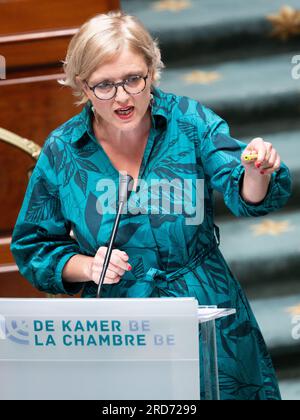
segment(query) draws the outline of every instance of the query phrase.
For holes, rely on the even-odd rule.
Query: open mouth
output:
[[[119,117],[125,119],[123,118],[128,118],[133,114],[134,108],[133,106],[128,106],[130,107],[119,108],[119,109],[114,111]]]

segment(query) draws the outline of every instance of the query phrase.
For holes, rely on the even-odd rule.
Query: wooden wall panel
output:
[[[19,274],[17,267],[10,252],[9,247],[10,239],[8,238],[2,239],[0,241],[1,248],[0,269],[0,298],[7,297],[15,298],[16,297],[45,297],[45,293],[40,292],[33,287],[30,283]]]
[[[6,61],[6,80],[0,82],[0,127],[12,131],[41,145],[51,131],[80,111],[74,104],[75,99],[70,90],[59,85],[56,80],[62,77],[62,61],[66,54],[68,43],[78,27],[91,17],[103,12],[119,9],[120,0],[52,0],[0,0],[0,55],[4,56]],[[1,181],[0,200],[0,297],[45,297],[44,293],[37,292],[18,272],[9,249],[10,236],[26,190],[28,178],[27,174],[33,163],[30,157],[24,153],[0,141],[0,177]]]
[[[7,151],[12,148],[0,141],[0,180],[1,178],[0,201],[1,214],[0,223],[0,236],[9,235],[12,231],[14,225],[22,202],[27,185],[28,179],[28,171],[31,166],[32,168],[33,163],[32,159],[16,149]],[[8,172],[7,168],[10,168]]]
[[[7,80],[0,87],[0,92],[7,100],[0,102],[0,126],[42,145],[51,131],[82,110],[74,105],[74,98],[70,89],[60,86],[57,81],[59,75],[23,79]],[[15,223],[24,195],[28,179],[28,171],[34,164],[33,160],[26,154],[0,141],[0,175],[2,182],[0,193],[0,207],[2,216],[0,220],[0,235],[11,232]]]
[[[1,0],[0,5],[1,17],[0,34],[7,34],[37,31],[41,31],[67,27],[77,27],[94,15],[119,8],[119,0],[25,0]]]
[[[6,36],[0,37],[0,47],[1,55],[5,57],[8,74],[8,78],[10,78],[10,70],[36,66],[57,66],[61,67],[62,60],[64,60],[69,42],[76,31],[76,29],[68,29],[70,30],[51,31],[29,34],[31,35]]]
[[[75,98],[72,94],[71,90],[58,84],[58,79],[63,77],[62,73],[56,74],[19,79],[6,80],[0,84],[0,90],[1,96],[5,97],[5,101],[0,100],[0,126],[9,130],[13,131],[17,134],[30,139],[42,145],[48,134],[54,129],[77,113],[82,109],[74,105]]]
[[[80,298],[80,294],[72,296],[66,295],[49,295],[45,293],[38,290],[33,286],[18,272],[17,268],[14,270],[5,272],[1,271],[1,263],[0,266],[0,298],[47,298],[51,297],[66,298]]]
[[[45,298],[46,294],[39,291],[35,288],[24,278],[20,274],[17,270],[15,271],[5,273],[0,271],[0,298],[20,298],[24,297],[29,298],[27,297],[36,298]]]
[[[38,298],[52,297],[52,296],[38,290],[31,285],[19,272],[9,248],[10,244],[10,237],[0,238],[0,247],[1,251],[0,258],[0,298],[21,298],[25,297]],[[57,295],[57,297],[64,298],[68,298],[68,295]],[[79,295],[71,296],[77,298],[81,296]]]

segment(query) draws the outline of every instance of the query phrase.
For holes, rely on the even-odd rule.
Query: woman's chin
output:
[[[140,123],[140,119],[136,116],[127,120],[124,119],[124,120],[119,119],[118,116],[115,119],[114,117],[115,125],[115,126],[123,131],[132,130],[138,127],[139,123]]]

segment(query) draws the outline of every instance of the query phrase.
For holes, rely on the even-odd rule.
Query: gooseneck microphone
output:
[[[119,196],[118,209],[115,220],[111,236],[109,242],[107,250],[105,256],[102,271],[99,280],[97,292],[97,298],[100,298],[100,294],[102,285],[107,271],[110,260],[113,247],[119,224],[120,219],[123,207],[128,200],[131,192],[131,189],[129,189],[130,183],[132,188],[132,184],[133,179],[130,175],[120,172],[119,185]]]

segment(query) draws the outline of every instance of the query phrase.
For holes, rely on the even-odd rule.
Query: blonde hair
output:
[[[153,39],[149,33],[136,17],[124,14],[121,12],[110,12],[106,14],[101,14],[96,16],[85,23],[72,38],[69,45],[63,67],[66,76],[64,80],[59,81],[60,84],[71,87],[75,96],[80,99],[75,103],[79,105],[86,103],[88,99],[83,90],[77,77],[82,81],[87,80],[97,68],[103,64],[115,58],[122,50],[123,46],[128,46],[131,51],[141,55],[144,59],[150,71],[153,71],[153,81],[155,85],[159,82],[161,70],[164,66],[161,60],[161,55],[157,41]]]

